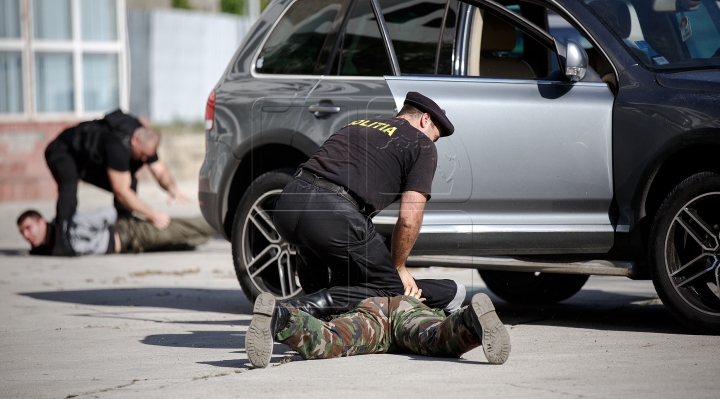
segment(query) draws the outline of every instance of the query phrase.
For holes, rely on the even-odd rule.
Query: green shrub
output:
[[[173,8],[188,9],[192,9],[192,7],[190,5],[188,0],[172,0],[172,4],[171,4]]]
[[[247,0],[221,0],[221,12],[225,13],[229,13],[239,15],[246,15],[247,12],[246,3]],[[260,5],[261,13],[269,4],[269,0],[260,0]]]
[[[245,0],[221,0],[221,12],[240,15],[244,15],[246,13],[245,8]]]

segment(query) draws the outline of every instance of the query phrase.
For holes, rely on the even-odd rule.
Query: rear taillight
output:
[[[214,114],[216,95],[214,89],[210,94],[207,103],[206,107],[205,120],[205,130],[212,130],[214,123]]]

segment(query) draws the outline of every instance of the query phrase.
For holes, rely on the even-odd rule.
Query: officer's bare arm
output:
[[[159,230],[165,229],[169,223],[169,217],[163,213],[154,211],[141,201],[131,187],[132,177],[129,171],[117,171],[108,167],[107,171],[112,190],[122,204],[129,209],[142,215],[149,221]]]
[[[162,161],[159,160],[149,164],[150,170],[162,188],[166,190],[169,194],[168,203],[175,199],[182,203],[186,202],[189,200],[187,196],[178,189],[169,171]]]
[[[406,260],[417,238],[422,222],[424,209],[427,199],[427,195],[423,193],[415,191],[407,191],[402,194],[398,220],[393,231],[391,253],[393,261],[403,282],[405,288],[412,287],[417,288],[414,280],[406,268]]]

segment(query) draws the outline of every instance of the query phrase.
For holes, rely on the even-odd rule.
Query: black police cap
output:
[[[434,101],[423,95],[417,92],[408,92],[405,99],[404,104],[406,104],[416,108],[424,113],[429,113],[433,122],[439,129],[441,137],[451,136],[454,132],[454,127],[453,125],[442,110]]]

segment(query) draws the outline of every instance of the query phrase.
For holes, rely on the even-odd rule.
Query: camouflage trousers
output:
[[[429,308],[417,299],[405,296],[369,298],[361,302],[356,310],[341,315],[328,322],[324,322],[296,309],[292,308],[290,321],[286,327],[278,332],[276,336],[277,340],[293,348],[305,359],[316,359],[378,353],[413,353],[427,356],[442,357],[458,357],[481,344],[481,338],[466,327],[462,320],[462,311],[458,311],[446,317],[442,310]]]

